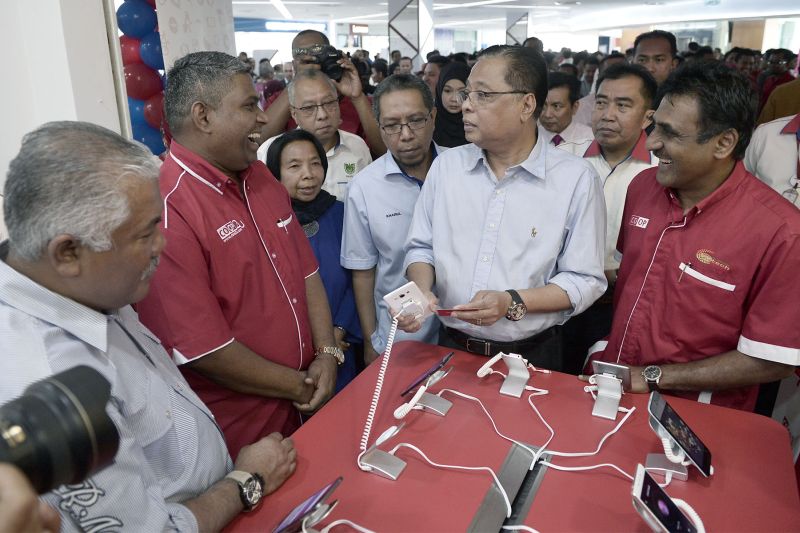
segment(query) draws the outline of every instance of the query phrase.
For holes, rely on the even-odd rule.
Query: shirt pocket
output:
[[[698,271],[688,264],[681,262],[678,267],[681,272],[680,276],[688,276],[702,283],[730,292],[734,292],[736,288],[736,285],[716,278]]]

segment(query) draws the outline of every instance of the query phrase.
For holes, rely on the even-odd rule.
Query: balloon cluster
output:
[[[126,0],[117,11],[117,24],[123,34],[120,38],[120,42],[132,129],[134,139],[146,145],[156,155],[163,153],[165,149],[161,133],[161,127],[163,116],[163,93],[164,85],[162,75],[157,71],[163,71],[164,63],[155,9],[155,0]]]

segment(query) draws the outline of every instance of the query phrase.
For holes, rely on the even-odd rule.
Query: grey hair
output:
[[[336,86],[332,80],[325,74],[319,70],[315,69],[306,69],[295,73],[293,80],[287,86],[287,92],[290,105],[294,106],[296,100],[295,96],[296,88],[296,83],[303,80],[313,80],[322,79],[326,81],[335,95],[338,95]]]
[[[430,89],[426,83],[419,77],[409,74],[394,74],[386,78],[378,85],[373,94],[373,111],[377,121],[380,122],[380,101],[383,95],[396,91],[407,90],[416,90],[421,94],[424,105],[429,113],[434,107],[434,98]]]
[[[191,112],[192,105],[199,101],[214,107],[219,106],[224,96],[231,88],[233,77],[239,74],[250,75],[250,65],[233,56],[220,52],[204,51],[189,54],[177,60],[168,72],[164,101],[167,122],[173,134],[178,133]]]
[[[34,261],[40,258],[48,243],[57,235],[69,234],[93,251],[108,251],[114,246],[110,235],[131,215],[125,188],[131,179],[158,180],[160,161],[143,144],[128,140],[101,126],[84,122],[61,121],[47,123],[24,136],[20,151],[10,164],[4,188],[4,216],[9,235],[9,245],[12,252],[26,261]]]

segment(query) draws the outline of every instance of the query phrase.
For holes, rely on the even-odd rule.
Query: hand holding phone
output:
[[[416,284],[412,281],[395,290],[384,296],[384,300],[388,306],[390,315],[398,318],[398,327],[402,330],[411,333],[419,330],[423,321],[433,314],[430,301],[422,292]]]

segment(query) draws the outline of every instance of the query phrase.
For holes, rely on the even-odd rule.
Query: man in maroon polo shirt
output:
[[[656,127],[648,139],[648,147],[660,161],[658,167],[641,172],[629,186],[617,250],[623,255],[615,295],[612,330],[605,346],[592,357],[631,366],[633,393],[659,389],[702,401],[752,411],[756,400],[758,384],[778,380],[791,374],[794,366],[800,364],[800,310],[794,297],[800,286],[800,211],[744,169],[742,161],[755,120],[748,80],[722,64],[701,63],[676,70],[662,86],[663,99],[653,118]]]
[[[179,59],[168,74],[169,82],[165,96],[166,117],[174,138],[160,173],[160,187],[164,202],[162,230],[167,240],[160,267],[152,282],[150,295],[137,306],[142,321],[157,334],[195,391],[213,412],[224,433],[231,454],[271,432],[291,433],[301,424],[300,414],[316,411],[334,391],[337,363],[344,359],[334,339],[330,311],[313,252],[295,217],[286,191],[255,156],[260,140],[259,132],[266,121],[245,65],[232,56],[217,52],[197,52]]]

